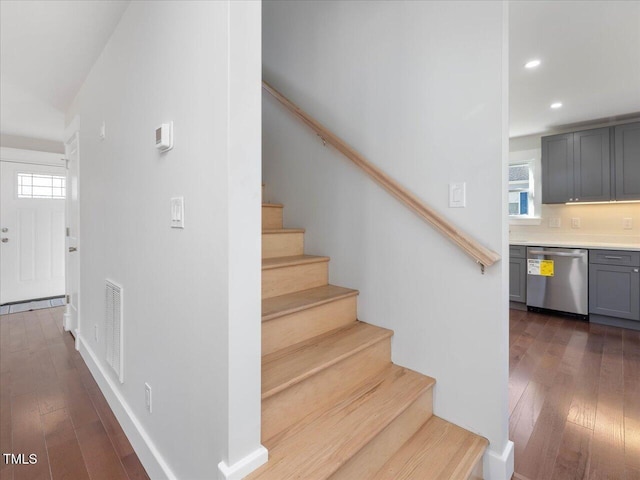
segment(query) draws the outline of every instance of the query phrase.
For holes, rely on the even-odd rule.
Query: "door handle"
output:
[[[10,240],[8,238],[4,237],[1,240],[2,243],[6,243]]]
[[[70,252],[75,252],[77,251],[77,247],[69,247],[68,250]]]

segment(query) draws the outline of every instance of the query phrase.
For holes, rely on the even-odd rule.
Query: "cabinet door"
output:
[[[574,153],[574,196],[572,201],[607,201],[611,200],[610,189],[610,176],[611,172],[610,153],[610,128],[605,128],[577,132],[573,133]]]
[[[557,135],[542,138],[542,203],[565,203],[573,200],[574,196],[573,191],[574,176],[573,167],[574,146],[573,139],[573,133]]]
[[[526,258],[511,258],[509,265],[509,293],[510,301],[526,303]]]
[[[589,313],[632,320],[640,320],[640,275],[638,267],[591,264],[589,268]]]
[[[616,200],[640,200],[640,122],[633,123],[614,127],[615,135],[615,196]]]

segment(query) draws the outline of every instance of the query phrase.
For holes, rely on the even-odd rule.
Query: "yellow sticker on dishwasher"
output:
[[[550,276],[554,276],[554,261],[552,260],[528,259],[527,272],[529,275]]]
[[[543,276],[554,276],[554,261],[552,260],[541,260],[540,265],[540,275]]]

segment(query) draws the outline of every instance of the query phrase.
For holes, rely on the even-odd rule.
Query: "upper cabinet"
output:
[[[556,135],[542,138],[542,203],[565,203],[573,200],[574,194],[574,150],[573,133],[568,134]]]
[[[640,122],[628,124],[615,127],[615,200],[635,200],[640,199]]]
[[[608,128],[601,128],[545,137],[542,138],[542,203],[560,203],[620,200],[640,200],[640,122]]]

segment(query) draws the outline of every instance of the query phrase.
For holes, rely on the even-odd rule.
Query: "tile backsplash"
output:
[[[540,225],[510,225],[510,241],[533,241],[547,239],[574,241],[580,241],[616,243],[640,244],[640,203],[611,203],[604,204],[542,205],[541,216],[542,220]],[[631,228],[626,228],[629,222],[630,218]],[[557,227],[550,226],[559,224]]]

